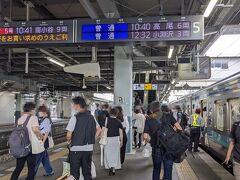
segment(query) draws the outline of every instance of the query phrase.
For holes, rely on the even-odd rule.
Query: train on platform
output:
[[[233,123],[240,120],[240,72],[239,72],[212,85],[206,88],[185,96],[181,98],[176,101],[170,103],[171,106],[180,105],[183,111],[189,115],[195,112],[195,108],[201,108],[202,112],[201,114],[205,121],[205,130],[204,135],[201,139],[201,145],[206,149],[216,156],[220,161],[223,161],[226,155],[229,142],[230,138],[229,139],[231,128]]]

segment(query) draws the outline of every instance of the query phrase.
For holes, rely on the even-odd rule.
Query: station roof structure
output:
[[[92,46],[82,44],[78,45],[74,45],[41,47],[29,47],[29,72],[25,73],[26,48],[23,46],[19,48],[0,47],[0,68],[1,90],[8,89],[13,90],[30,84],[36,87],[52,89],[63,91],[73,91],[77,90],[90,91],[109,91],[113,88],[114,72],[114,44],[107,45],[103,44],[97,46],[97,60],[100,64],[101,70],[101,78],[99,82],[91,81],[86,82],[87,88],[82,90],[83,79],[83,75],[75,75],[64,72],[62,67],[53,63],[46,59],[46,54],[56,57],[66,64],[73,65],[91,62],[92,58]],[[45,1],[35,0],[24,1],[22,0],[2,0],[0,3],[0,16],[1,20],[6,22],[13,21],[26,21],[26,4],[30,2],[30,20],[61,20],[78,18],[79,19],[94,19],[117,18],[139,17],[166,16],[178,16],[199,15],[203,14],[210,0],[150,0],[146,1],[142,0],[43,0]],[[179,44],[175,42],[134,42],[131,46],[133,49],[133,71],[136,73],[144,73],[149,72],[161,76],[161,78],[171,83],[176,77],[176,56],[190,54],[196,50],[203,56],[224,25],[234,25],[240,23],[240,0],[219,0],[209,17],[205,19],[205,39],[201,42],[188,43],[188,42]],[[174,47],[172,58],[168,57],[170,47]],[[163,84],[163,88],[168,84]]]

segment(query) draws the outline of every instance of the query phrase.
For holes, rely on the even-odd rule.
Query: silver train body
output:
[[[183,110],[189,115],[195,112],[196,108],[202,108],[202,116],[205,120],[205,127],[206,127],[203,138],[201,140],[201,144],[213,152],[219,159],[223,160],[226,154],[230,138],[229,137],[231,129],[232,124],[236,121],[240,121],[239,117],[240,111],[240,72],[235,74],[212,85],[207,88],[185,96],[178,100],[171,103],[170,102],[171,106],[180,105]]]

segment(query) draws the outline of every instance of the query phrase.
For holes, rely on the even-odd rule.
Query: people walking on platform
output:
[[[199,147],[199,143],[201,134],[202,131],[203,133],[205,124],[203,119],[200,114],[201,114],[201,109],[198,108],[196,109],[194,114],[190,116],[189,120],[190,130],[190,142],[189,149],[187,150],[192,151],[192,148],[194,142],[194,152],[199,152],[198,147]]]
[[[44,176],[50,176],[54,175],[54,172],[50,162],[48,153],[47,149],[49,148],[49,136],[53,136],[51,134],[51,129],[52,123],[48,115],[48,109],[45,105],[39,107],[37,113],[38,111],[39,120],[40,130],[44,138],[43,137],[43,141],[45,149],[46,150],[41,153],[36,155],[36,159],[35,174],[36,176],[40,163],[42,163],[46,173]]]
[[[96,109],[94,113],[94,116],[97,121],[98,121],[98,117],[101,111],[100,106],[97,102],[96,104]]]
[[[32,146],[32,150],[34,148],[33,145],[34,147],[33,141],[31,137],[35,135],[37,138],[37,139],[41,140],[44,138],[43,137],[39,129],[39,126],[38,119],[35,115],[35,104],[31,102],[29,102],[25,104],[23,108],[24,113],[23,114],[18,120],[16,124],[18,125],[22,125],[27,127],[28,134],[31,146]],[[26,179],[29,180],[34,180],[35,172],[35,166],[36,158],[36,154],[32,154],[35,152],[31,151],[27,156],[19,158],[16,158],[16,167],[11,176],[10,180],[16,180],[18,179],[20,174],[24,167],[25,163],[26,162],[27,162],[28,174]]]
[[[163,162],[164,170],[164,176],[163,180],[172,180],[172,178],[173,160],[169,159],[166,155],[166,151],[163,147],[158,145],[159,143],[157,142],[159,138],[157,133],[161,125],[161,121],[162,121],[164,116],[165,122],[166,122],[171,125],[176,127],[177,129],[181,130],[181,126],[180,125],[176,120],[170,113],[168,106],[164,105],[163,104],[160,110],[160,103],[158,102],[152,102],[150,106],[150,110],[152,114],[150,115],[149,119],[147,119],[145,123],[144,136],[144,140],[149,141],[152,147],[152,151],[153,169],[152,180],[159,180],[160,178],[161,166]]]
[[[123,143],[123,127],[121,121],[117,119],[118,114],[118,110],[115,108],[114,108],[110,110],[110,117],[108,118],[106,118],[105,127],[108,129],[107,134],[107,143],[104,147],[104,161],[105,169],[107,169],[109,170],[109,174],[110,176],[115,175],[115,173],[117,169],[121,169],[120,149],[122,147]]]
[[[124,116],[122,107],[121,106],[117,106],[116,108],[118,111],[117,120],[118,118],[121,122],[123,127],[123,144],[120,151],[121,159],[121,164],[123,164],[125,160],[126,147],[128,139],[127,140],[127,135],[129,131],[129,124],[127,116]]]
[[[185,128],[188,124],[188,119],[186,113],[184,113],[179,105],[178,105],[174,108],[177,110],[176,115],[177,120],[180,125],[181,125],[182,129],[186,129]]]
[[[109,104],[105,103],[107,104],[103,104],[101,110],[98,115],[98,122],[101,128],[103,127],[105,122],[106,118],[110,117],[109,112]]]
[[[136,149],[137,147],[140,148],[142,144],[142,135],[144,130],[145,122],[146,118],[145,118],[144,114],[143,114],[141,109],[136,109],[135,112],[135,121],[134,128],[135,126],[134,131],[134,144]]]
[[[228,164],[231,158],[232,153],[233,155],[233,172],[236,180],[240,180],[240,120],[236,122],[235,122],[232,126],[230,134],[230,138],[231,138],[229,145],[228,150],[224,163]],[[236,115],[239,116],[236,118],[240,119],[240,114]]]
[[[85,99],[82,97],[76,97],[72,99],[73,103],[73,108],[75,109],[76,113],[76,114],[72,116],[67,126],[66,130],[68,131],[67,134],[67,140],[70,146],[70,152],[69,156],[70,162],[70,173],[74,178],[78,180],[80,176],[80,167],[82,168],[82,172],[85,180],[91,180],[92,178],[91,171],[91,167],[93,150],[93,146],[95,143],[95,136],[97,136],[101,133],[101,129],[98,124],[94,117],[88,112],[86,108],[87,106]]]

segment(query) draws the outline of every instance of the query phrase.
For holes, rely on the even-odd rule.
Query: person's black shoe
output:
[[[115,175],[113,172],[113,168],[110,168],[109,172],[109,176],[111,176]]]
[[[188,149],[189,152],[192,152],[192,149]]]
[[[200,150],[194,150],[194,152],[200,152]]]
[[[115,177],[116,170],[115,172],[115,168],[112,168],[113,177],[114,175]]]
[[[54,172],[53,172],[49,174],[45,174],[42,176],[46,177],[50,177],[54,175]]]

